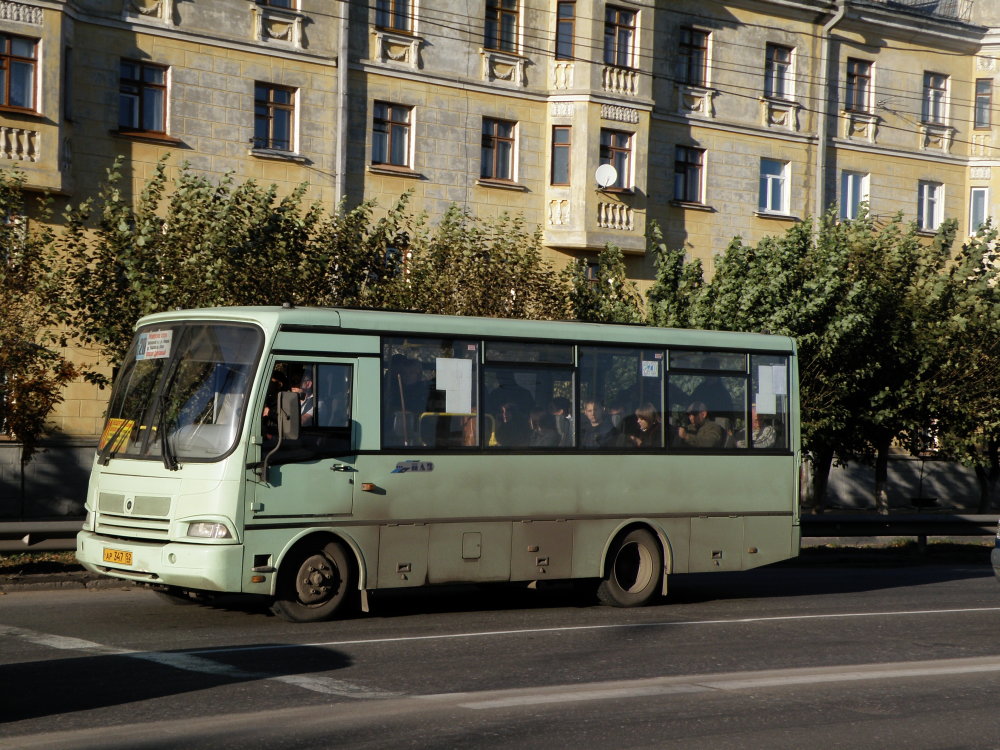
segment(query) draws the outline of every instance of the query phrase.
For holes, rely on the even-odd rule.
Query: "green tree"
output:
[[[77,368],[60,352],[67,344],[63,329],[66,318],[63,302],[61,273],[53,252],[53,235],[47,224],[51,216],[50,201],[41,198],[36,214],[37,222],[29,219],[24,202],[24,174],[19,172],[0,171],[0,321],[0,419],[6,432],[21,443],[21,474],[23,486],[23,469],[37,451],[39,440],[47,431],[46,421],[54,407],[62,401],[61,389],[77,375]]]
[[[986,225],[960,249],[945,273],[937,279],[937,288],[931,296],[936,308],[932,316],[933,324],[919,331],[934,343],[928,350],[936,355],[926,360],[916,400],[924,405],[923,430],[909,433],[910,441],[918,446],[929,439],[936,440],[942,456],[962,462],[975,470],[979,486],[979,512],[984,513],[995,505],[997,485],[1000,480],[1000,270],[996,226]]]
[[[814,462],[813,501],[822,504],[831,465],[835,459],[874,459],[876,468],[875,500],[880,510],[887,509],[886,480],[889,448],[897,438],[920,431],[934,405],[926,399],[928,377],[938,369],[943,347],[939,322],[946,310],[943,268],[955,229],[947,223],[932,243],[922,243],[914,227],[902,227],[899,218],[879,228],[866,213],[854,221],[841,221],[831,211],[814,226],[810,221],[799,223],[780,236],[767,237],[753,247],[736,238],[719,259],[712,280],[697,284],[699,269],[691,264],[679,271],[676,254],[659,251],[657,282],[649,292],[651,310],[681,310],[679,318],[692,327],[763,332],[792,336],[798,341],[803,445]],[[684,288],[693,290],[686,304],[675,301],[681,279],[686,279]]]
[[[452,206],[434,228],[422,222],[406,252],[405,265],[388,286],[398,307],[420,311],[458,315],[543,319],[561,319],[567,317],[569,289],[565,279],[543,258],[541,230],[528,231],[523,218],[504,215],[492,220],[478,220],[457,206]]]
[[[596,268],[590,273],[586,261],[579,260],[567,267],[565,275],[570,287],[570,302],[573,315],[577,320],[600,323],[640,323],[645,321],[642,298],[634,283],[628,279],[623,254],[619,248],[608,244],[598,255]]]

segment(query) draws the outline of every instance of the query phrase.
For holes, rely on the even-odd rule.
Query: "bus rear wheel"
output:
[[[599,600],[606,605],[621,607],[641,606],[649,603],[657,594],[662,574],[663,562],[662,552],[655,536],[647,529],[634,529],[618,540],[612,549],[606,569],[606,575],[599,584],[597,592]]]
[[[294,622],[315,622],[331,619],[345,607],[350,597],[351,583],[351,570],[343,546],[336,542],[328,542],[320,546],[311,546],[292,553],[282,566],[279,575],[276,598],[272,606],[274,613],[287,620]]]

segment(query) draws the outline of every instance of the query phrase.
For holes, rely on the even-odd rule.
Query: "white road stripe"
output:
[[[193,649],[185,653],[206,654],[311,647],[333,647],[479,638],[587,631],[621,630],[763,623],[793,621],[883,617],[923,616],[946,614],[989,613],[1000,612],[1000,607],[926,610],[841,613],[705,620],[675,621],[623,624],[588,625],[471,632],[316,642],[303,644],[274,644],[203,649]]]
[[[98,643],[81,639],[61,636],[24,629],[0,625],[0,636],[19,638],[45,647],[91,655],[119,656],[151,662],[186,671],[220,676],[239,681],[273,680],[315,692],[344,697],[363,699],[394,697],[398,694],[361,686],[345,681],[310,675],[278,675],[250,672],[190,653],[176,652],[145,652],[111,647]]]
[[[441,702],[474,710],[482,710],[541,705],[704,692],[736,692],[767,688],[781,688],[873,680],[893,680],[991,673],[1000,673],[1000,656],[981,657],[934,661],[792,669],[715,675],[650,678],[628,681],[557,686],[466,694],[444,694],[417,696],[422,700]]]

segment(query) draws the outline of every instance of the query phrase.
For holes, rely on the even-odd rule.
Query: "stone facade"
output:
[[[26,0],[0,3],[0,33],[36,42],[35,101],[27,108],[0,103],[0,164],[23,168],[30,186],[77,202],[91,193],[116,155],[124,155],[132,189],[139,191],[165,153],[211,178],[255,179],[286,191],[308,181],[309,197],[331,208],[372,198],[385,207],[412,189],[411,207],[434,218],[455,203],[482,217],[511,211],[540,226],[552,259],[591,258],[608,242],[625,251],[630,273],[643,287],[655,274],[644,247],[648,221],[658,222],[668,243],[711,265],[735,234],[754,242],[837,203],[847,183],[870,200],[872,214],[917,219],[920,201],[939,218],[953,215],[969,233],[972,190],[990,216],[1000,190],[992,99],[995,79],[1000,78],[1000,16],[993,3],[914,3],[871,0],[733,0],[699,2],[522,0],[491,37],[483,2],[395,1],[407,18],[401,23],[376,15],[381,3],[313,0]],[[156,65],[166,73],[164,132],[130,132],[120,127],[122,60]],[[255,82],[295,92],[291,143],[283,148],[255,147]],[[63,435],[92,438],[99,433],[104,396],[81,383],[70,387],[54,420]],[[373,113],[378,102],[408,111],[404,162],[373,164]],[[508,170],[496,178],[483,176],[483,129],[491,121],[512,124]],[[621,173],[612,185],[598,186],[597,169],[613,152],[601,139],[615,139]],[[554,135],[558,130],[564,175],[553,179]]]

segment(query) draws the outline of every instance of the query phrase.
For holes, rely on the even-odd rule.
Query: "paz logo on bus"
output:
[[[398,462],[392,473],[425,472],[434,471],[434,466],[433,462],[413,460]]]

